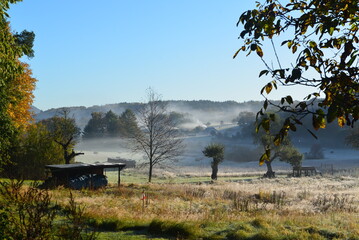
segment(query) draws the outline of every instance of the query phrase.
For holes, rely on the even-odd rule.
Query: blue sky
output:
[[[13,6],[9,12],[12,29],[19,32],[25,29],[35,32],[35,57],[30,60],[25,59],[31,66],[34,75],[38,80],[35,96],[34,105],[42,110],[66,106],[88,106],[124,102],[143,102],[147,88],[151,87],[162,96],[164,100],[198,100],[202,99],[220,101],[233,100],[237,101],[262,100],[259,91],[266,81],[258,78],[259,71],[264,67],[256,56],[245,57],[243,53],[233,60],[232,56],[241,45],[241,41],[237,39],[240,29],[235,26],[239,16],[244,11],[255,7],[255,1],[247,0],[232,0],[220,1],[216,0],[176,1],[154,0],[110,0],[106,1],[82,0],[25,0]],[[280,92],[271,97],[280,96]]]

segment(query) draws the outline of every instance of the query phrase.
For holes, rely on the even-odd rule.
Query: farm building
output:
[[[44,167],[50,171],[51,175],[44,183],[44,187],[48,187],[45,185],[57,186],[64,185],[65,187],[69,187],[77,189],[84,188],[96,188],[108,185],[107,184],[107,180],[104,174],[105,169],[118,169],[118,185],[120,185],[120,173],[122,169],[127,165],[123,163],[97,163],[93,164],[77,163],[74,164],[47,165]]]

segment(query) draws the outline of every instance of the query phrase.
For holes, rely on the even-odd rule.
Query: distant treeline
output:
[[[105,114],[101,112],[94,112],[90,115],[92,116],[85,127],[83,133],[83,139],[87,139],[103,137],[123,137],[125,138],[134,136],[138,131],[139,133],[139,128],[136,121],[136,117],[132,110],[127,109],[120,115],[116,114],[110,110]]]

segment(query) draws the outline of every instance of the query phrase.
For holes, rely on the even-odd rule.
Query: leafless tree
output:
[[[160,96],[151,89],[149,89],[147,95],[148,102],[139,109],[137,113],[137,117],[141,130],[135,135],[134,140],[135,144],[134,149],[137,152],[142,152],[146,157],[146,163],[149,167],[148,181],[151,182],[153,170],[154,166],[163,164],[167,162],[172,161],[179,157],[182,153],[183,149],[183,140],[179,135],[176,122],[175,122],[167,115],[167,104],[161,100]]]

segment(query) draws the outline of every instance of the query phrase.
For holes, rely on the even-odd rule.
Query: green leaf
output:
[[[290,129],[294,132],[296,132],[297,129],[296,126],[292,123],[289,124]]]
[[[264,109],[266,110],[268,106],[268,100],[265,100],[263,106]]]
[[[294,68],[292,71],[292,78],[295,79],[300,79],[301,78],[301,74],[302,74],[300,69],[298,68]]]
[[[252,43],[250,47],[252,51],[256,51],[257,49],[257,44],[253,43],[253,45]]]
[[[289,95],[285,98],[288,103],[289,104],[293,104],[293,100],[291,96]]]
[[[264,118],[261,123],[262,123],[262,128],[267,132],[269,132],[270,128],[270,120],[268,118]]]
[[[328,124],[329,123],[331,123],[337,116],[337,111],[338,109],[336,105],[331,105],[328,110],[327,117]]]
[[[276,118],[276,115],[272,113],[270,114],[269,115],[270,120],[274,122]]]
[[[267,75],[269,72],[268,70],[262,70],[259,75],[259,77],[260,77],[265,74]]]

